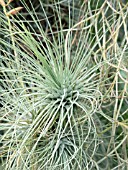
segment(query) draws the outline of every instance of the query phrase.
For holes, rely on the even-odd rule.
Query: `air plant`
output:
[[[98,151],[102,148],[104,156],[105,154],[106,145],[102,144],[102,139],[99,131],[104,131],[102,120],[100,123],[100,116],[104,121],[108,120],[112,123],[112,118],[104,114],[102,108],[102,102],[104,106],[104,96],[108,96],[109,88],[103,97],[103,85],[107,90],[106,81],[110,81],[108,76],[103,79],[101,69],[105,69],[113,60],[113,58],[105,59],[104,48],[102,52],[101,43],[103,39],[105,41],[105,33],[108,34],[108,29],[104,30],[104,24],[98,31],[96,27],[98,19],[103,13],[103,9],[107,10],[107,2],[103,2],[99,8],[98,3],[96,9],[91,15],[89,6],[85,2],[79,5],[82,7],[78,10],[76,1],[59,2],[55,2],[49,6],[53,8],[56,30],[54,31],[43,2],[39,0],[39,5],[47,27],[45,30],[31,1],[30,2],[32,12],[25,1],[21,1],[23,7],[12,8],[10,2],[5,5],[1,4],[3,7],[3,11],[0,15],[2,26],[0,29],[1,35],[0,41],[1,55],[1,63],[0,68],[1,72],[0,79],[1,84],[0,89],[1,108],[0,113],[0,131],[1,129],[0,142],[1,146],[0,151],[1,159],[4,169],[13,170],[28,170],[48,170],[61,169],[68,170],[79,169],[84,170],[97,169],[105,158],[102,158]],[[64,28],[61,16],[61,7],[65,5],[68,12],[68,28]],[[26,10],[29,16],[30,20],[26,19],[22,10]],[[92,31],[95,27],[96,35],[92,35]],[[77,18],[74,18],[75,12],[79,12]],[[34,22],[34,28],[31,23]],[[103,30],[104,34],[100,34]],[[100,59],[96,58],[100,55]],[[104,15],[102,19],[104,22]]]

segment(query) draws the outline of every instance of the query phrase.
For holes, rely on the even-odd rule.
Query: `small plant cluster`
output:
[[[121,2],[119,0],[111,2],[98,0],[99,1],[91,0],[85,1],[71,0],[57,1],[48,0],[28,1],[24,0],[18,1],[10,0],[7,2],[4,0],[0,0],[1,9],[0,16],[0,96],[1,103],[0,114],[0,168],[7,170],[63,170],[105,170],[128,169],[128,106],[128,42],[127,19],[128,15],[127,4],[125,1]]]

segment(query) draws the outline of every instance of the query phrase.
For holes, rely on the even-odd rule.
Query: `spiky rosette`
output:
[[[6,47],[13,53],[11,54],[4,50],[5,41],[1,39],[1,46],[3,54],[1,58],[1,94],[0,98],[2,102],[2,107],[0,113],[1,122],[0,129],[4,134],[0,136],[1,150],[2,158],[6,159],[5,169],[13,170],[28,169],[61,169],[83,169],[87,167],[91,167],[93,163],[93,156],[98,144],[95,124],[93,116],[96,112],[100,105],[101,94],[98,88],[99,81],[98,70],[100,63],[96,65],[91,65],[87,62],[91,59],[91,52],[87,53],[88,49],[84,48],[87,42],[81,43],[83,41],[88,30],[85,29],[82,36],[78,47],[75,52],[72,52],[72,45],[68,45],[67,40],[70,42],[74,38],[69,34],[73,29],[69,29],[67,36],[58,34],[58,42],[52,34],[52,42],[50,42],[49,38],[42,29],[37,21],[34,20],[33,14],[32,17],[40,31],[40,36],[44,42],[41,41],[38,35],[34,32],[29,23],[28,24],[32,30],[31,32],[21,19],[19,23],[14,18],[13,27],[11,31],[12,40],[11,38],[12,44],[6,44]],[[7,37],[10,32],[4,32],[4,28],[2,33]],[[5,26],[7,28],[7,22]],[[80,44],[83,48],[80,47]]]

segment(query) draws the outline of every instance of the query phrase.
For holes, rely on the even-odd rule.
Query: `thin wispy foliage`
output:
[[[127,3],[118,1],[108,2],[110,1],[79,1],[75,0],[53,1],[45,1],[41,0],[35,1],[30,1],[21,0],[20,2],[10,1],[0,1],[1,6],[0,19],[0,99],[1,103],[0,114],[0,148],[1,168],[7,170],[63,170],[75,170],[128,169],[128,135],[127,131],[128,127],[128,119],[127,115],[128,111],[128,43]]]

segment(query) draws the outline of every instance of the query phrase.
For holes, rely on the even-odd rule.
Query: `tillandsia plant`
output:
[[[124,121],[127,111],[125,96],[127,95],[127,65],[125,61],[127,58],[127,42],[125,38],[120,35],[124,26],[125,34],[127,34],[126,20],[127,14],[127,4],[118,2],[111,3],[107,1],[84,1],[70,0],[60,1],[49,1],[38,0],[38,2],[21,0],[20,5],[13,1],[0,1],[1,6],[0,19],[1,24],[0,31],[0,50],[1,54],[0,59],[0,98],[1,102],[0,119],[0,153],[2,169],[9,170],[52,170],[56,169],[73,170],[92,170],[105,168],[109,169],[122,168],[128,168],[127,161],[127,117]],[[116,92],[115,100],[111,99]],[[118,84],[121,89],[118,91]]]

